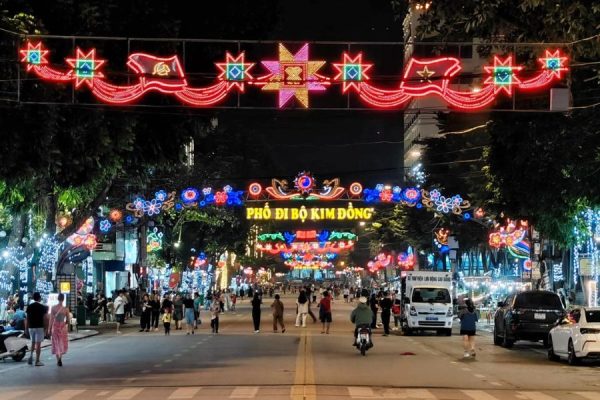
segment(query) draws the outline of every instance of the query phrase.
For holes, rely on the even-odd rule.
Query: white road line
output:
[[[498,382],[493,381],[489,382],[489,383],[495,386],[502,386],[502,384]]]
[[[471,371],[471,369],[467,367],[460,368],[464,371]]]
[[[181,355],[181,353],[178,353],[173,356],[175,357],[180,357]]]
[[[475,377],[481,379],[485,378],[485,375],[478,374],[474,374]]]
[[[125,382],[131,383],[137,379],[134,377],[129,378],[125,379]]]
[[[476,400],[498,400],[497,398],[481,390],[461,390],[462,394],[463,393],[470,398]]]
[[[162,364],[156,364],[152,366],[154,367],[152,368],[158,368],[162,367]]]
[[[377,397],[371,388],[367,387],[347,387],[350,397],[355,398],[373,398]]]
[[[256,387],[236,387],[233,391],[229,397],[230,398],[254,398],[256,395],[258,391],[259,387],[254,386]]]
[[[111,392],[108,391],[103,391],[99,392],[96,396],[98,397],[105,396]]]
[[[557,400],[556,398],[545,394],[540,392],[517,392],[521,395],[526,399],[531,400]]]
[[[191,399],[199,392],[201,388],[180,388],[176,390],[168,397],[169,400],[182,399]]]
[[[575,394],[584,398],[588,400],[600,400],[600,393],[596,392],[572,392]]]
[[[44,399],[45,400],[68,400],[86,391],[84,390],[63,390],[59,392],[58,392],[51,396]]]
[[[31,391],[28,390],[25,390],[21,391],[14,391],[2,393],[0,393],[0,400],[10,400],[23,397],[23,396]]]
[[[172,359],[168,359],[163,362],[167,363],[171,363],[172,361]]]
[[[108,399],[111,400],[129,400],[141,392],[142,392],[143,388],[137,388],[133,389],[123,389],[116,393]]]
[[[414,399],[432,400],[436,400],[436,396],[432,394],[432,393],[425,389],[407,389],[406,392],[407,398]]]

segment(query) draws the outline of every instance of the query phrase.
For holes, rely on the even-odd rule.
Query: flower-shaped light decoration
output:
[[[160,190],[155,193],[155,197],[158,201],[163,202],[167,200],[168,195],[166,191],[164,190]]]
[[[214,197],[215,199],[215,203],[218,205],[223,205],[227,203],[228,195],[227,193],[223,191],[224,192],[216,192]]]
[[[144,208],[144,204],[145,202],[143,198],[139,197],[133,201],[133,204],[136,210],[143,210]]]
[[[202,190],[203,195],[206,196],[210,195],[212,192],[212,188],[208,187],[204,188]]]
[[[105,233],[109,232],[112,226],[111,222],[107,219],[104,219],[99,222],[99,228],[101,232]]]
[[[463,200],[461,196],[459,195],[454,195],[452,198],[453,205],[460,206],[462,204]]]
[[[158,201],[156,198],[149,201],[145,201],[144,206],[144,212],[149,216],[156,215],[160,214],[160,213],[162,206],[162,202]]]
[[[430,197],[433,201],[437,201],[441,196],[441,193],[436,189],[435,189],[430,192]]]
[[[226,185],[223,189],[224,192],[227,193],[233,192],[231,191],[233,190],[232,187],[230,185]]]
[[[117,209],[112,209],[109,214],[109,219],[116,223],[121,221],[123,217],[123,214],[121,210]]]
[[[190,187],[182,191],[180,196],[183,202],[186,204],[194,203],[198,201],[200,195],[198,190]]]
[[[421,191],[415,188],[409,187],[410,188],[405,188],[403,192],[402,193],[402,200],[409,205],[413,205],[420,201],[421,197]]]
[[[453,199],[451,198],[447,198],[444,196],[440,196],[438,200],[435,203],[437,207],[437,211],[444,213],[448,213],[452,210],[453,204]]]

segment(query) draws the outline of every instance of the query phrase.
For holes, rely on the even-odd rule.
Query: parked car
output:
[[[560,320],[550,331],[548,339],[549,344],[548,353],[549,360],[558,360],[562,357],[565,357],[570,365],[576,365],[581,359],[588,358],[600,359],[600,307],[590,308],[581,307],[573,309],[565,318]]]
[[[503,301],[499,302],[494,318],[494,329],[493,336],[495,345],[500,345],[509,348],[518,340],[543,341],[546,347],[548,343],[548,333],[555,323],[565,315],[564,307],[557,294],[547,291],[527,291],[510,295]]]

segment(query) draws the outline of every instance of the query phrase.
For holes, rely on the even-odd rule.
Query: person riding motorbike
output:
[[[351,322],[355,325],[353,346],[356,346],[356,337],[357,339],[359,329],[363,327],[369,328],[370,332],[370,325],[372,321],[373,317],[373,313],[371,309],[367,305],[367,299],[364,295],[359,298],[359,303],[356,308],[352,312],[350,318]],[[372,341],[371,339],[369,345],[372,346]]]

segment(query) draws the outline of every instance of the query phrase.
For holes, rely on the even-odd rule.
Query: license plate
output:
[[[426,317],[426,320],[429,321],[436,321],[439,319],[436,317]]]
[[[539,320],[545,320],[546,318],[546,314],[544,313],[534,313],[534,319]]]

